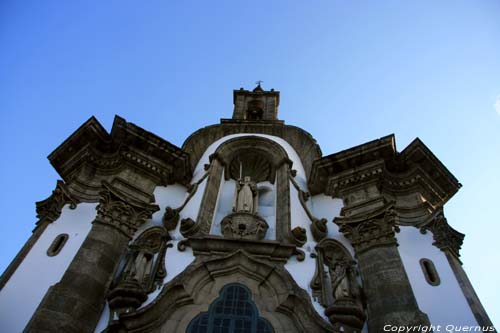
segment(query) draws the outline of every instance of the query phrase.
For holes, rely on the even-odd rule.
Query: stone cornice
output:
[[[457,192],[461,185],[456,179],[446,168],[418,138],[400,153],[397,153],[393,134],[383,138],[334,154],[322,158],[314,162],[309,181],[309,188],[312,194],[324,193],[331,196],[344,197],[345,193],[355,191],[357,187],[362,187],[370,183],[376,183],[378,190],[382,193],[394,196],[418,193],[426,197],[424,199],[436,207],[441,206],[446,202]]]
[[[455,177],[430,150],[419,138],[415,138],[400,154],[401,158],[409,168],[416,166],[420,167],[431,180],[438,186],[442,196],[441,200],[443,204],[449,200],[460,188],[462,186]]]
[[[288,244],[282,244],[276,241],[265,240],[231,239],[218,236],[207,236],[203,237],[190,237],[181,244],[180,249],[183,250],[185,245],[187,245],[191,247],[195,256],[205,256],[212,257],[215,255],[226,255],[242,249],[257,258],[267,259],[273,262],[278,262],[285,263],[292,255],[298,255],[299,260],[303,259],[295,246]]]
[[[116,115],[110,135],[93,116],[79,128],[57,148],[48,157],[52,165],[66,182],[72,191],[71,184],[80,188],[75,192],[87,201],[98,197],[99,183],[93,184],[87,183],[88,175],[96,175],[91,177],[92,181],[99,179],[110,181],[121,172],[126,173],[130,170],[146,179],[154,185],[164,185],[176,182],[186,183],[190,177],[189,154],[157,136],[121,118]]]
[[[321,193],[332,195],[335,191],[330,182],[330,178],[344,174],[348,174],[357,170],[366,164],[370,164],[379,160],[385,160],[394,158],[396,154],[394,135],[391,135],[333,154],[326,156],[314,161],[310,175],[308,187],[313,195]]]

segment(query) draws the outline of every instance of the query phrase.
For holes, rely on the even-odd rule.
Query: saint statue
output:
[[[144,280],[145,276],[150,272],[153,258],[153,254],[147,251],[141,249],[138,252],[133,263],[131,263],[129,274],[130,279],[135,280],[141,284]]]
[[[343,261],[337,261],[330,269],[331,285],[332,283],[333,295],[335,300],[351,297],[351,289],[348,272],[349,266],[347,262]]]
[[[355,292],[356,286],[352,285],[351,277],[352,271],[352,265],[351,261],[347,259],[340,256],[334,255],[327,253],[325,257],[326,262],[324,263],[327,265],[329,273],[332,293],[334,300],[344,299],[351,298],[355,297],[356,291]]]
[[[242,212],[255,213],[257,210],[257,187],[255,183],[251,179],[249,176],[245,176],[243,180],[239,179],[236,190],[235,203],[233,210],[236,212]]]

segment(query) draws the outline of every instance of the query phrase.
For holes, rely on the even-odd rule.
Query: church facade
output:
[[[179,147],[117,116],[109,134],[93,116],[48,156],[61,178],[49,198],[36,203],[38,221],[32,235],[0,279],[0,327],[2,332],[188,332],[233,332],[258,333],[301,332],[379,332],[409,329],[413,332],[443,331],[447,328],[471,327],[490,332],[495,331],[460,263],[459,252],[464,235],[452,228],[444,215],[444,204],[460,189],[460,183],[418,138],[399,152],[393,134],[325,157],[311,134],[278,119],[279,91],[265,91],[259,84],[254,90],[234,90],[234,116],[195,132]]]

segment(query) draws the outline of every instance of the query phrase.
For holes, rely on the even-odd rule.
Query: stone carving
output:
[[[162,223],[165,228],[170,231],[170,230],[174,230],[176,228],[180,218],[179,211],[178,209],[174,209],[169,206],[165,208],[165,212],[162,219]]]
[[[257,204],[258,200],[257,197],[258,193],[256,184],[250,179],[252,178],[248,176],[244,176],[243,180],[239,179],[236,189],[235,197],[235,201],[233,209],[234,212],[238,212],[257,213]]]
[[[449,225],[442,209],[440,209],[436,215],[432,219],[429,223],[423,226],[420,231],[423,235],[429,230],[432,232],[434,240],[433,246],[434,245],[444,252],[448,252],[454,256],[454,257],[459,258],[460,254],[459,252],[463,243],[465,235],[459,232],[454,229]]]
[[[269,227],[266,221],[258,215],[245,212],[236,212],[225,217],[221,222],[221,231],[225,238],[231,238],[255,240],[262,240],[264,237]]]
[[[365,315],[361,299],[361,290],[357,280],[357,275],[356,264],[347,250],[338,241],[330,239],[325,239],[320,242],[316,248],[317,254],[313,256],[316,258],[316,270],[310,285],[313,291],[313,295],[325,309],[325,313],[328,317],[333,325],[345,332],[359,332],[364,325]]]
[[[194,195],[196,192],[199,186],[208,176],[208,172],[206,172],[197,182],[193,184],[189,184],[187,187],[188,195],[180,207],[175,208],[169,207],[171,206],[166,207],[162,220],[163,225],[166,229],[170,231],[176,228],[180,218],[179,214],[184,208]]]
[[[320,219],[314,216],[309,209],[306,203],[310,196],[309,192],[302,191],[294,178],[295,176],[293,171],[295,171],[295,175],[297,170],[291,170],[290,175],[290,180],[298,192],[299,200],[304,210],[311,221],[310,229],[314,239],[318,242],[327,236],[328,231],[327,226],[327,220],[323,218]]]
[[[133,236],[136,231],[146,220],[151,218],[152,214],[160,208],[156,205],[140,203],[134,205],[130,204],[126,200],[121,198],[118,194],[114,194],[115,190],[108,183],[103,183],[105,189],[100,192],[101,197],[97,208],[97,216],[93,223],[98,223],[108,225],[116,228],[130,238]]]
[[[304,228],[300,227],[295,227],[291,232],[292,234],[294,243],[298,246],[300,246],[304,245],[307,241],[307,236],[306,231]]]
[[[267,259],[259,258],[243,249],[236,249],[219,256],[203,256],[194,261],[181,273],[168,282],[154,301],[134,312],[120,318],[124,332],[186,332],[186,327],[196,314],[207,310],[210,303],[213,299],[212,295],[217,292],[217,286],[223,286],[234,281],[243,283],[252,290],[252,294],[270,306],[265,317],[273,323],[276,332],[338,332],[315,311],[308,293],[298,286],[296,282],[290,274],[283,266]],[[240,242],[228,242],[224,239],[215,237],[207,240],[202,238],[192,238],[193,246],[208,246],[213,242],[225,242],[239,245]],[[265,242],[270,259],[274,258],[274,245]],[[254,246],[248,246],[254,251],[259,252]],[[193,248],[194,253],[198,251]],[[206,253],[206,249],[201,250]]]
[[[348,217],[338,217],[333,220],[339,227],[339,231],[343,233],[347,239],[349,239],[358,254],[375,246],[397,245],[397,241],[395,237],[395,231],[399,231],[399,229],[396,225],[396,220],[397,216],[393,208],[392,202],[372,213],[354,218]]]
[[[66,187],[63,181],[58,180],[55,188],[52,193],[47,199],[37,202],[36,203],[36,207],[37,217],[40,222],[44,220],[50,222],[52,222],[58,219],[65,204],[69,204],[70,209],[75,209],[79,201],[73,197]]]
[[[189,218],[181,219],[180,232],[184,237],[189,237],[195,234],[199,229],[199,224],[194,221],[193,219]]]
[[[156,289],[160,288],[166,275],[165,264],[165,256],[167,248],[173,246],[167,243],[171,239],[166,229],[162,227],[153,227],[144,231],[129,247],[128,253],[125,259],[125,263],[122,270],[113,284],[107,297],[111,311],[110,316],[110,326],[113,327],[115,321],[118,316],[123,313],[127,313],[135,310],[147,299],[147,295]]]

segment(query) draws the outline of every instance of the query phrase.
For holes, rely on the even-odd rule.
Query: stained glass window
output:
[[[251,298],[251,293],[248,288],[240,284],[229,284],[222,289],[219,296],[210,306],[208,312],[201,313],[192,320],[187,329],[187,333],[273,333],[274,331],[270,323],[265,319],[259,316],[258,310]]]

